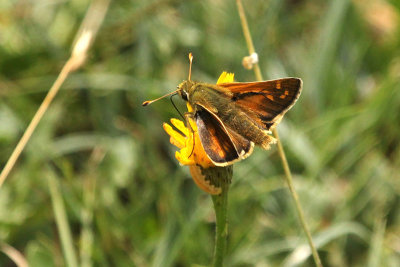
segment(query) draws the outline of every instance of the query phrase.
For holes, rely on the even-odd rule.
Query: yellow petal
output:
[[[189,130],[186,127],[184,123],[180,120],[173,118],[170,120],[172,125],[173,125],[181,132],[186,136],[190,135],[189,134]]]
[[[217,82],[217,84],[224,83],[230,83],[234,81],[234,75],[233,73],[229,73],[224,71],[220,76]]]
[[[176,151],[175,156],[178,161],[183,165],[195,165],[196,163],[193,158],[189,158],[185,155],[181,155],[183,154],[179,152],[182,152],[182,150],[180,151]],[[185,152],[184,154],[186,154]]]
[[[175,138],[171,137],[170,138],[170,142],[171,144],[176,146],[177,147],[181,149],[186,145],[180,141],[182,140],[176,140]]]
[[[183,136],[172,128],[169,124],[165,123],[163,123],[163,129],[168,133],[166,134],[170,135],[170,141],[171,143],[179,148],[183,148],[185,146],[186,140],[184,136]]]

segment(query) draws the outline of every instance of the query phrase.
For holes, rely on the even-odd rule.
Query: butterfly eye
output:
[[[184,100],[187,101],[188,101],[188,96],[186,92],[184,91],[182,91],[181,95]]]

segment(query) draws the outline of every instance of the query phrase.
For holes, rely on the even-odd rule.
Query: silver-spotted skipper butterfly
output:
[[[143,107],[166,96],[178,94],[193,107],[194,111],[189,114],[195,121],[198,129],[198,133],[203,147],[207,155],[216,166],[227,166],[252,154],[254,144],[258,145],[267,150],[270,144],[276,141],[270,134],[270,130],[280,122],[283,116],[294,104],[299,97],[302,87],[302,80],[298,78],[286,78],[257,82],[237,82],[217,84],[217,85],[192,81],[191,76],[192,56],[190,52],[189,57],[190,63],[188,80],[181,83],[177,90],[157,99],[143,102]]]

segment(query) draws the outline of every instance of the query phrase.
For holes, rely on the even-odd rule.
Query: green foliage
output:
[[[242,69],[241,62],[247,51],[234,1],[178,1],[174,0],[128,1],[113,1],[84,67],[69,77],[40,124],[11,174],[0,191],[0,240],[22,252],[32,266],[64,266],[69,263],[63,251],[63,235],[71,233],[73,253],[82,266],[189,266],[210,264],[214,245],[214,225],[211,199],[194,186],[186,166],[182,168],[174,158],[175,149],[162,129],[162,123],[178,115],[167,98],[144,109],[140,103],[171,91],[188,75],[188,51],[194,54],[193,79],[213,83],[223,70],[234,72],[237,81],[253,81],[253,72]],[[278,127],[306,216],[325,266],[400,266],[400,260],[400,82],[400,7],[397,1],[369,1],[371,6],[348,0],[326,1],[260,1],[244,1],[263,76],[270,79],[286,76],[303,77],[304,89],[299,101]],[[72,42],[90,1],[20,1],[2,0],[0,7],[0,166],[3,166],[70,53]],[[274,147],[269,151],[256,150],[250,158],[235,165],[228,203],[229,234],[226,266],[314,266],[305,238],[297,219],[293,204],[284,182],[280,160]],[[63,202],[68,230],[60,235],[53,207],[55,193]],[[0,266],[12,266],[12,261],[4,254],[0,254]]]

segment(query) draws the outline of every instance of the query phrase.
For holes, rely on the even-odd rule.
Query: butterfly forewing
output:
[[[222,126],[210,113],[203,109],[199,109],[195,115],[195,119],[198,130],[198,133],[203,147],[205,151],[209,157],[214,163],[221,164],[237,159],[238,155],[234,146],[228,135]]]
[[[242,159],[251,154],[254,144],[231,129],[225,127],[221,121],[211,112],[200,106],[198,106],[195,116],[196,125],[198,129],[198,133],[203,147],[210,159],[218,166],[225,166],[230,164],[237,160]]]

